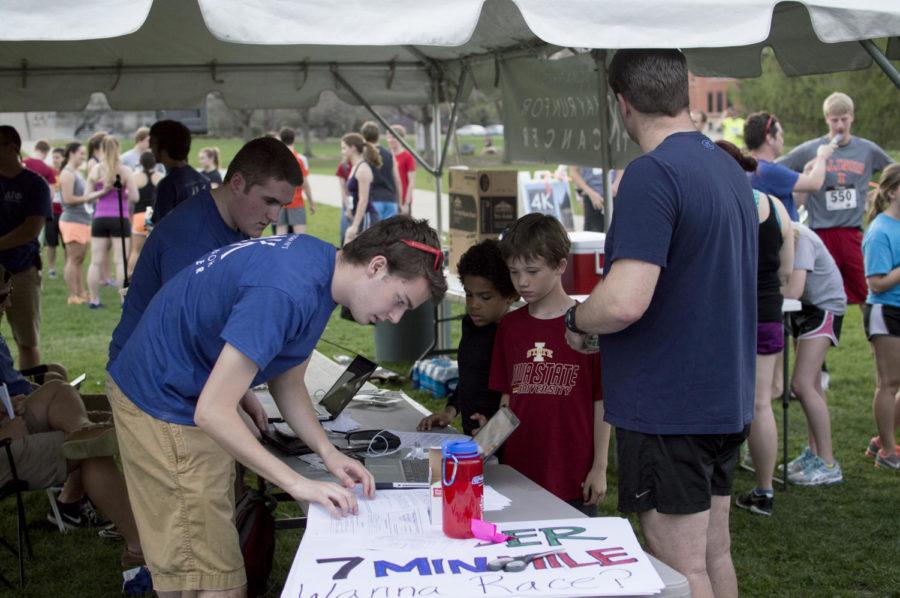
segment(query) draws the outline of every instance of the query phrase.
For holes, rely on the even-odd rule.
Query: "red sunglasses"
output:
[[[773,123],[775,118],[774,114],[771,114],[768,119],[764,131],[764,137],[768,136],[769,131]]]
[[[410,247],[433,255],[435,256],[433,271],[437,271],[442,267],[444,255],[441,250],[420,242],[405,239],[401,239],[400,241]]]

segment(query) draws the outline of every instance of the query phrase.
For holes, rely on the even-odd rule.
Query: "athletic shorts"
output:
[[[146,226],[146,212],[135,213],[132,217],[132,234],[137,235],[147,236],[149,232]]]
[[[60,234],[64,243],[77,243],[85,245],[90,244],[91,230],[90,225],[73,222],[61,221],[59,223]]]
[[[820,237],[835,261],[842,276],[846,295],[850,304],[861,304],[865,303],[868,292],[865,276],[864,263],[862,251],[862,232],[859,228],[847,227],[839,227],[836,228],[815,229],[816,234]]]
[[[283,208],[280,213],[277,225],[284,226],[293,226],[304,225],[307,223],[305,206],[298,208]]]
[[[35,265],[23,271],[12,275],[11,281],[12,287],[10,298],[10,304],[5,313],[12,331],[14,341],[21,346],[34,348],[39,344],[41,313],[41,297],[42,283],[41,272]]]
[[[653,509],[664,514],[683,515],[707,511],[711,505],[711,496],[731,496],[735,467],[739,458],[739,449],[749,432],[749,425],[739,432],[730,434],[693,435],[655,435],[616,428],[616,442],[618,462],[618,511],[640,513]]]
[[[759,355],[769,355],[778,353],[782,351],[784,347],[784,326],[782,322],[762,322],[757,324],[757,346],[756,353]]]
[[[131,233],[127,217],[125,220],[124,235],[123,228],[121,225],[120,218],[116,217],[100,217],[93,219],[91,230],[92,237],[99,238],[113,238],[130,237]]]
[[[234,522],[234,461],[214,440],[197,427],[172,424],[155,418],[144,412],[126,397],[112,379],[107,376],[107,392],[112,410],[129,497],[147,564],[157,591],[222,590],[236,588],[246,584],[244,563]]]
[[[809,304],[803,304],[801,311],[789,313],[789,319],[790,333],[795,339],[802,340],[824,337],[829,338],[833,346],[838,347],[842,327],[843,315],[838,315]]]
[[[875,336],[885,336],[900,337],[900,307],[896,306],[880,304],[863,304],[864,327],[867,339],[871,340]]]
[[[51,220],[46,221],[44,229],[44,234],[45,246],[54,247],[58,247],[59,243],[59,215],[54,215]]]

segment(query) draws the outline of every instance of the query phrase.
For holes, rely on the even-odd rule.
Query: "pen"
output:
[[[430,484],[425,482],[376,482],[375,486],[376,490],[397,489],[425,489],[430,487]]]

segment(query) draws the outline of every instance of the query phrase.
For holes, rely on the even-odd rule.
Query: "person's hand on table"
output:
[[[339,518],[351,514],[358,514],[358,505],[357,500],[352,491],[332,482],[322,482],[301,478],[297,483],[285,489],[295,500],[321,504],[328,510],[332,517]]]
[[[435,427],[447,427],[452,420],[453,416],[445,410],[444,412],[437,413],[427,416],[421,420],[417,426],[417,431],[428,431]]]
[[[260,438],[260,432],[267,430],[268,421],[268,417],[264,408],[258,399],[252,391],[248,391],[242,398],[239,404],[242,410],[251,418],[258,430],[252,430],[257,438]]]
[[[583,483],[583,500],[585,505],[598,505],[605,498],[607,491],[607,478],[605,469],[593,468],[589,472]]]
[[[358,461],[335,449],[323,456],[322,457],[324,463],[329,472],[336,477],[344,488],[352,488],[357,482],[363,485],[364,494],[369,498],[374,498],[375,492],[375,483],[373,475]]]
[[[472,430],[472,434],[473,438],[487,423],[487,417],[480,413],[476,413],[470,416],[470,420],[478,421],[478,426]]]

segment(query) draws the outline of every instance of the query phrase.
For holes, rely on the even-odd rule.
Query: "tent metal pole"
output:
[[[432,116],[434,155],[434,161],[437,166],[434,173],[435,179],[435,201],[436,217],[435,228],[437,232],[439,242],[443,245],[442,187],[442,172],[445,156],[441,149],[440,88],[441,76],[439,70],[431,69],[432,85]],[[434,341],[437,349],[441,350],[449,348],[450,339],[443,322],[446,317],[445,301],[441,301],[435,308],[435,337]],[[448,131],[448,138],[452,132]],[[446,152],[446,144],[443,151]]]
[[[433,175],[436,171],[434,167],[426,162],[424,158],[417,153],[400,135],[395,132],[391,126],[387,122],[355,88],[334,69],[332,73],[336,81],[350,92],[354,97],[386,130],[390,132],[405,149],[427,170]]]
[[[878,47],[872,40],[867,39],[858,41],[862,46],[870,55],[886,75],[894,84],[900,90],[900,74],[891,62],[881,51]]]
[[[459,79],[457,85],[457,91],[452,106],[448,124],[448,131],[439,160],[435,159],[437,166],[436,171],[442,174],[451,138],[455,129],[457,114],[457,110],[463,94],[463,88],[465,81],[467,70],[464,65],[461,70]]]
[[[610,117],[610,108],[608,104],[608,86],[606,60],[606,50],[596,50],[591,53],[597,67],[598,77],[598,98],[600,109],[600,127],[602,140],[600,157],[604,175],[604,184],[603,188],[604,200],[604,230],[609,230],[613,209],[613,202],[611,186],[612,157],[610,133],[611,128]]]

